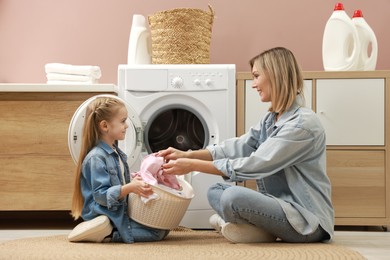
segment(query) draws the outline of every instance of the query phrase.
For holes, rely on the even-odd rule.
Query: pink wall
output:
[[[323,70],[321,53],[323,32],[325,24],[332,12],[335,1],[323,1],[303,0],[297,1],[275,0],[271,1],[255,0],[232,1],[226,0],[199,0],[195,1],[175,0],[48,0],[0,0],[0,83],[46,83],[44,68],[45,63],[57,62],[81,65],[99,65],[103,74],[100,83],[117,83],[117,65],[126,63],[129,32],[133,14],[149,15],[162,10],[184,7],[207,9],[208,2],[212,5],[216,13],[213,29],[211,49],[211,63],[236,63],[238,71],[249,71],[247,60],[265,49],[277,46],[284,46],[291,49],[296,55],[304,70]],[[364,16],[375,32],[378,40],[379,50],[377,70],[390,70],[390,37],[388,27],[390,23],[390,0],[363,1],[343,0],[347,13],[351,16],[355,9],[362,9]]]

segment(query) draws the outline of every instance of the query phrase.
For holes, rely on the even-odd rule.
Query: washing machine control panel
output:
[[[223,90],[227,90],[231,84],[235,85],[235,65],[219,64],[140,64],[138,65],[120,65],[118,72],[118,85],[123,88],[130,91],[155,92],[174,91],[202,91]]]
[[[220,89],[228,89],[228,84],[229,78],[228,71],[224,70],[213,69],[209,69],[202,71],[198,70],[194,71],[188,70],[170,70],[168,73],[168,89],[173,91],[177,90],[184,91],[200,91]]]

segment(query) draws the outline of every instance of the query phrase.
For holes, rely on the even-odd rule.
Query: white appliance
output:
[[[171,146],[183,150],[194,150],[203,148],[211,144],[217,144],[225,139],[235,136],[235,109],[235,65],[209,64],[163,65],[139,64],[137,65],[119,65],[118,72],[118,97],[125,102],[129,115],[129,127],[124,141],[120,141],[119,145],[128,155],[128,161],[131,171],[138,171],[141,161],[146,155]],[[210,229],[209,218],[214,212],[207,201],[207,190],[212,184],[225,181],[221,177],[197,172],[193,172],[183,177],[192,185],[195,194],[181,223],[182,226],[197,229]],[[86,107],[94,97],[83,103],[73,117],[69,130],[69,146],[74,160],[79,155],[82,129]]]

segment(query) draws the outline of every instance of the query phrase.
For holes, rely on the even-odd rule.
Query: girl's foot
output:
[[[101,215],[91,220],[83,222],[77,225],[71,232],[68,236],[68,240],[71,242],[101,242],[106,241],[105,238],[111,234],[113,228],[108,217],[103,215]]]

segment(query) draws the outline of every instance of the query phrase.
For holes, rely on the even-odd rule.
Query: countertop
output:
[[[87,84],[83,85],[77,84],[49,84],[43,83],[29,84],[25,84],[11,83],[13,84],[0,83],[0,92],[114,92],[118,92],[117,86],[113,84]]]

